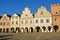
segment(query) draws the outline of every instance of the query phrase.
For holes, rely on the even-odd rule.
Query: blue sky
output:
[[[55,4],[59,3],[60,5],[60,0],[0,0],[0,16],[1,16],[5,13],[3,12],[7,12],[7,14],[12,15],[13,15],[15,11],[17,14],[22,14],[22,12],[25,7],[29,7],[31,10],[32,14],[35,14],[36,13],[38,8],[41,6],[46,6],[47,10],[50,11],[51,5],[51,4]]]

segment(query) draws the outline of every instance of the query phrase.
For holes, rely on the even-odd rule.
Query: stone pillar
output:
[[[24,32],[22,28],[21,30],[22,34]]]
[[[44,32],[43,28],[42,27],[42,32]]]
[[[14,28],[14,32],[16,32],[16,28]]]
[[[31,32],[31,29],[29,29],[29,32]]]
[[[36,28],[35,30],[34,28],[34,32],[37,32]]]
[[[52,26],[50,32],[53,32],[53,29]]]
[[[9,27],[9,34],[11,30]]]
[[[46,32],[49,32],[47,26],[46,28]]]
[[[3,27],[2,29],[2,34],[3,32]]]

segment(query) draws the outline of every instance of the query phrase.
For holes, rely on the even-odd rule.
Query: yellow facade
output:
[[[34,18],[38,18],[45,17],[51,17],[51,13],[47,11],[46,7],[42,6],[40,7],[39,7],[37,12],[34,16]],[[44,14],[42,16],[41,14],[42,10]]]
[[[47,11],[46,7],[42,6],[40,7],[39,7],[37,12],[34,16],[34,26],[37,27],[35,28],[40,27],[39,29],[41,29],[43,33],[43,27],[47,30],[44,30],[44,32],[52,32],[52,28],[51,31],[49,31],[48,27],[50,27],[48,26],[52,27],[52,20],[51,13]],[[36,19],[38,22],[39,23],[36,23]],[[50,23],[47,23],[47,19],[49,22]],[[41,23],[42,22],[44,23]],[[37,29],[37,31],[38,31],[38,30]]]

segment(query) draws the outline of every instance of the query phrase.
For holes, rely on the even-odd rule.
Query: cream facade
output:
[[[20,32],[20,16],[18,14],[14,13],[14,14],[11,18],[11,27],[10,28],[12,32]]]
[[[28,32],[33,32],[34,25],[33,24],[33,16],[29,8],[27,7],[26,7],[21,15],[20,20],[20,24],[21,32],[25,32],[23,31]]]
[[[46,7],[42,6],[39,8],[38,9],[38,10],[36,14],[34,16],[34,25],[36,28],[37,33],[38,32],[42,31],[43,32],[52,32],[52,20],[51,13],[47,11]]]
[[[0,32],[7,33],[9,33],[10,29],[10,16],[6,14],[8,13],[4,13],[0,20]]]

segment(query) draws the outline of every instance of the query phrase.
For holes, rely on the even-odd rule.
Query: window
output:
[[[41,15],[43,15],[43,11],[41,11]]]
[[[58,18],[53,19],[55,20],[56,23],[58,20]]]
[[[25,21],[26,25],[28,22],[29,21]]]
[[[18,18],[16,15],[16,20]]]
[[[28,16],[27,13],[26,16]]]
[[[46,19],[46,23],[49,23],[49,19]]]
[[[21,21],[21,24],[23,24],[23,21]]]
[[[1,24],[2,26],[2,21]]]
[[[30,20],[30,23],[32,23],[32,20]]]
[[[43,19],[41,19],[41,23],[43,23]]]
[[[13,20],[12,23],[13,24],[14,24]]]
[[[13,19],[15,18],[13,17],[12,17]]]
[[[0,25],[2,25],[2,22],[0,22]]]
[[[58,14],[58,12],[55,13]]]
[[[3,22],[3,25],[5,25],[5,22]]]
[[[38,23],[38,21],[37,19],[35,23]]]
[[[4,18],[6,18],[5,16]]]
[[[16,24],[18,24],[18,21],[16,21]]]

